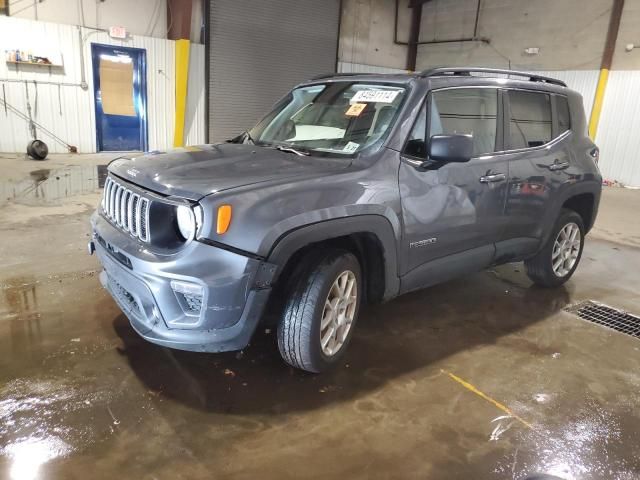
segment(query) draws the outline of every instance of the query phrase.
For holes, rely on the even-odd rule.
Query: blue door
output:
[[[97,140],[97,151],[144,151],[148,150],[147,139],[146,92],[146,51],[141,49],[98,44],[92,43],[92,57]]]

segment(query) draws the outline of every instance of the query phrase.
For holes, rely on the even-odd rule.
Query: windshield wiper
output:
[[[239,135],[231,139],[226,140],[226,143],[233,143],[240,144],[244,142],[244,141],[248,139],[251,144],[256,145],[256,143],[251,136],[248,130],[246,131],[245,131]]]
[[[292,147],[281,145],[276,145],[275,147],[276,149],[284,152],[293,153],[300,156],[308,156],[311,154],[307,151],[304,151],[296,149]]]
[[[250,143],[254,145],[256,145],[256,143],[252,137],[248,130],[244,132],[245,136],[245,139],[249,140]]]

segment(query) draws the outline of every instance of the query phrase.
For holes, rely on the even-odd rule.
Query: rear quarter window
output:
[[[552,126],[551,103],[550,95],[545,93],[522,91],[514,91],[508,91],[510,109],[509,130],[509,138],[510,148],[514,149],[529,148],[540,146],[550,142],[552,138]]]

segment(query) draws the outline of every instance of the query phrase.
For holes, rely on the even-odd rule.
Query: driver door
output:
[[[404,276],[402,282],[402,292],[437,283],[471,271],[481,270],[492,263],[495,251],[494,243],[499,239],[506,224],[505,205],[508,180],[508,162],[503,156],[494,154],[502,147],[502,93],[498,88],[454,87],[430,92],[416,120],[411,134],[401,155],[399,181],[404,229]],[[432,161],[428,155],[428,139],[437,134],[463,134],[473,134],[473,157],[465,162]]]

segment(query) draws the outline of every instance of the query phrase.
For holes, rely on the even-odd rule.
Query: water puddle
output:
[[[106,165],[89,165],[85,166],[72,166],[55,169],[39,169],[31,171],[29,176],[21,179],[0,179],[0,206],[10,202],[28,205],[38,205],[51,204],[68,197],[96,192],[103,187],[107,172]]]

